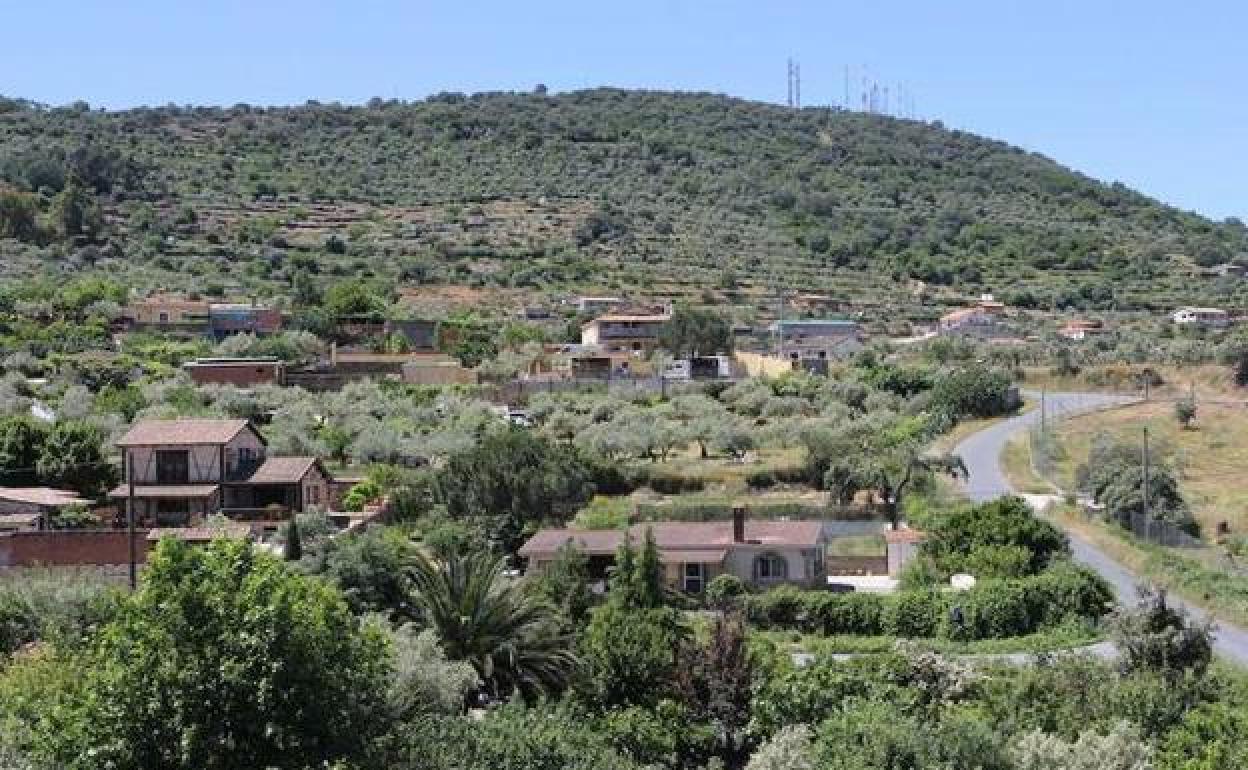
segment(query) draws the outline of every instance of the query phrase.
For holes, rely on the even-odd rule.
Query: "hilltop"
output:
[[[1236,301],[1242,291],[1231,281],[1192,285],[1193,273],[1248,251],[1248,237],[1239,222],[1218,223],[1172,208],[1122,186],[1105,184],[1007,144],[928,123],[821,108],[790,109],[715,95],[602,89],[562,94],[441,94],[415,104],[375,100],[364,106],[149,108],[110,112],[0,100],[0,186],[8,186],[0,213],[0,238],[0,274],[6,278],[103,268],[137,286],[285,297],[302,274],[326,283],[340,276],[365,276],[402,284],[460,285],[522,296],[596,290],[714,301],[764,315],[777,290],[825,293],[848,304],[894,306],[914,318],[933,315],[913,301],[995,291],[1017,304],[1040,307],[1157,308],[1188,299]],[[35,226],[6,228],[4,211],[28,210]],[[64,204],[66,186],[73,188],[77,209]]]

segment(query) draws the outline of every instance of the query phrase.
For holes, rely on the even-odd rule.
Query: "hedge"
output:
[[[1016,637],[1059,625],[1070,619],[1094,620],[1107,613],[1114,597],[1107,584],[1093,572],[1063,561],[1040,575],[1025,578],[982,581],[970,590],[959,592],[928,590],[902,592],[897,594],[838,593],[785,586],[744,598],[743,606],[750,623],[765,629],[785,629],[825,635],[888,635],[911,638],[940,637],[969,640]],[[962,623],[953,623],[953,607],[961,608]]]
[[[866,509],[843,507],[829,507],[793,500],[747,500],[748,518],[763,520],[777,519],[782,520],[878,520],[884,517],[884,513]],[[643,519],[671,521],[714,521],[731,519],[734,504],[739,501],[727,499],[680,500],[676,499],[660,503],[639,502],[635,508]]]

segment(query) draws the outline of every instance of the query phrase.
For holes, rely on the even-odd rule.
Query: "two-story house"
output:
[[[123,454],[122,483],[109,494],[124,509],[133,503],[136,522],[142,526],[185,526],[198,524],[207,516],[218,512],[243,520],[282,519],[291,512],[329,504],[330,477],[316,457],[267,457],[265,440],[247,419],[180,419],[176,420],[149,420],[136,423],[117,443]]]
[[[850,357],[863,349],[865,333],[860,324],[852,320],[836,319],[782,319],[773,323],[769,330],[774,334],[779,355],[793,362],[794,367],[827,374],[827,361]]]
[[[607,352],[625,351],[634,352],[649,352],[659,347],[659,338],[661,331],[671,319],[670,313],[656,313],[654,314],[610,314],[601,316],[587,323],[582,326],[582,344],[588,346],[596,346]]]

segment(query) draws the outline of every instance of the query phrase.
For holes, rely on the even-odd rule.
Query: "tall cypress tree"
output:
[[[286,561],[299,561],[302,557],[302,550],[301,537],[297,522],[297,514],[292,512],[288,525],[286,538],[284,546],[284,557]]]
[[[636,598],[639,607],[654,608],[664,606],[664,580],[663,569],[652,529],[647,528],[644,542],[638,558],[634,575]]]

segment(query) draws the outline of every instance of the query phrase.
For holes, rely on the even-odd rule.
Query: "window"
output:
[[[164,323],[168,323],[170,319],[168,312],[159,312],[159,322],[163,324]]]
[[[786,580],[788,575],[787,561],[783,556],[773,553],[764,553],[757,556],[754,563],[754,577],[756,581],[764,582]]]
[[[688,593],[699,593],[703,590],[705,582],[705,565],[700,563],[688,563],[684,565],[683,590]]]
[[[182,484],[189,483],[189,453],[185,450],[157,450],[156,455],[156,482],[162,484]]]

